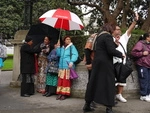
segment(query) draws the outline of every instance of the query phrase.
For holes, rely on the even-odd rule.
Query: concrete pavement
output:
[[[78,98],[71,98],[71,97],[67,99],[62,101],[58,100],[56,100],[56,95],[49,97],[43,97],[42,94],[37,93],[34,95],[30,97],[20,97],[20,88],[13,88],[9,87],[9,84],[12,78],[12,71],[2,71],[1,77],[0,90],[0,113],[83,113],[82,108],[84,104],[84,99]],[[138,100],[140,99],[138,98],[127,98],[128,102],[127,103],[123,103],[119,102],[114,108],[113,107],[114,113],[150,113],[150,103]],[[105,107],[101,105],[97,105],[97,107],[93,113],[105,113]]]

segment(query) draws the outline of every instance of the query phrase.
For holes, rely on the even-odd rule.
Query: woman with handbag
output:
[[[75,68],[74,62],[77,60],[78,56],[78,52],[76,48],[71,41],[71,37],[67,36],[63,38],[64,43],[63,46],[59,48],[57,48],[57,55],[60,57],[59,62],[59,70],[58,77],[57,92],[56,92],[58,95],[56,99],[58,100],[62,100],[66,99],[66,97],[70,96],[71,86],[70,72],[70,68]]]
[[[150,102],[150,32],[148,33],[146,33],[140,37],[140,39],[133,48],[131,52],[132,56],[135,58],[135,62],[138,74],[138,77],[140,89],[140,93],[141,95],[140,100],[147,101],[145,102]]]
[[[45,71],[46,71],[46,81],[45,94],[42,95],[48,97],[54,94],[56,94],[57,83],[58,77],[58,68],[59,58],[56,53],[56,48],[60,45],[56,44],[55,43],[54,48],[47,57],[48,61],[48,64]]]

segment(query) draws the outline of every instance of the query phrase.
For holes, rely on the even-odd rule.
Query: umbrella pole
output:
[[[60,30],[59,36],[58,40],[60,40],[61,31],[62,31],[63,19],[62,20]]]
[[[59,36],[58,40],[60,40],[61,32],[62,29],[60,29]]]

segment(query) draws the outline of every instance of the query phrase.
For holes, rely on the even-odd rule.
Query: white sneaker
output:
[[[150,98],[148,94],[147,96],[142,96],[141,95],[140,100],[148,102],[150,102]]]
[[[121,95],[123,94],[117,94],[116,97],[116,99],[120,101],[125,103],[126,102],[128,101]]]

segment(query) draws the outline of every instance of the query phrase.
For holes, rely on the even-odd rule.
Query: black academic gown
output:
[[[116,50],[116,46],[113,40],[113,37],[109,34],[105,33],[105,34],[100,35],[97,39],[95,43],[95,52],[94,59],[92,65],[92,70],[91,77],[87,85],[86,95],[85,96],[85,100],[88,102],[94,101],[97,103],[102,104],[106,106],[114,106],[115,96],[115,76],[113,62],[113,56],[116,56],[120,58],[122,57],[122,53]]]

